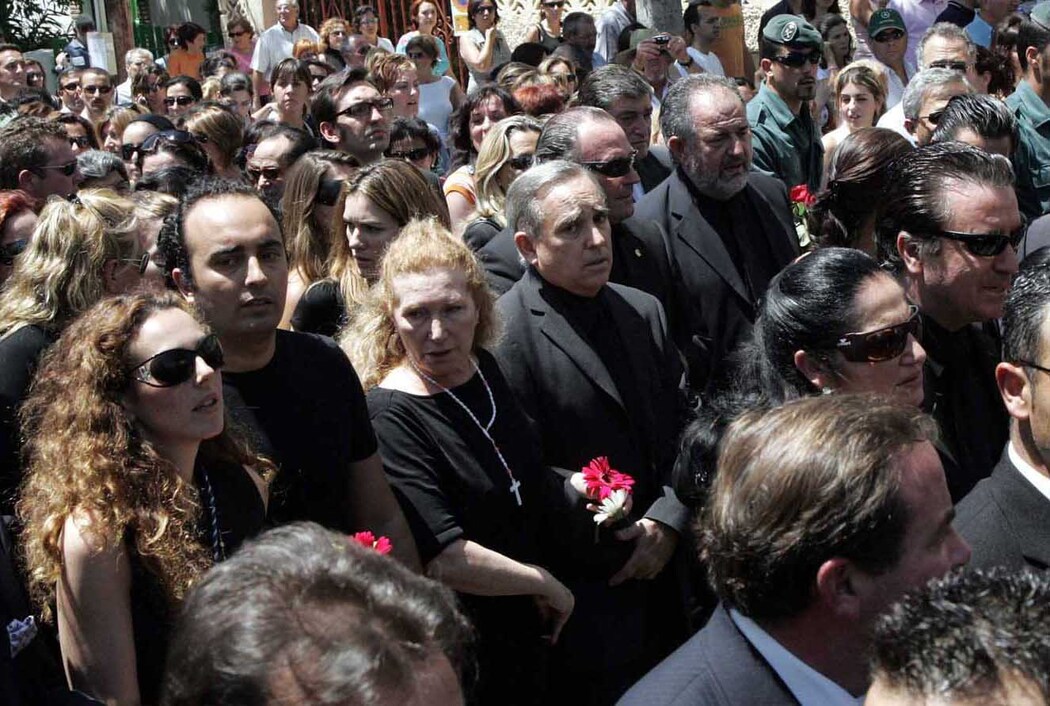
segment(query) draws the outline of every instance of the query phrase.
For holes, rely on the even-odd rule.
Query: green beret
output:
[[[822,38],[819,32],[801,16],[786,14],[775,16],[768,22],[763,31],[763,38],[773,43],[798,49],[803,48],[815,48],[820,49],[822,45]]]

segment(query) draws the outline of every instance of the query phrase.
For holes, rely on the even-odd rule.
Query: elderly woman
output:
[[[345,236],[333,238],[329,264],[329,276],[311,285],[303,295],[290,321],[295,330],[328,335],[334,335],[361,304],[369,287],[377,281],[381,261],[388,246],[396,239],[401,228],[414,218],[437,217],[444,226],[448,227],[448,215],[443,203],[418,170],[403,161],[386,159],[355,171],[344,183],[340,200],[335,207],[341,215]]]
[[[15,489],[20,481],[16,416],[40,356],[68,324],[87,308],[106,295],[123,293],[139,284],[143,258],[137,237],[138,225],[131,202],[110,190],[81,190],[72,202],[53,199],[42,210],[31,241],[19,258],[19,264],[0,295],[0,469],[0,508],[9,513]]]
[[[216,103],[202,103],[195,106],[182,117],[181,124],[183,129],[191,133],[207,155],[215,174],[226,178],[239,179],[243,176],[235,163],[235,159],[241,147],[244,123],[231,109]]]
[[[373,294],[359,313],[344,343],[362,379],[386,472],[409,520],[428,575],[457,590],[479,633],[480,684],[476,694],[478,703],[536,703],[543,677],[544,637],[555,642],[575,603],[569,590],[540,565],[537,541],[547,509],[560,489],[545,485],[553,475],[541,467],[538,442],[491,354],[485,350],[496,330],[493,300],[480,267],[469,249],[432,220],[411,222],[388,250]]]
[[[506,226],[506,220],[503,212],[506,193],[516,177],[530,167],[542,126],[536,119],[528,116],[513,116],[498,122],[483,140],[475,168],[476,208],[463,232],[463,240],[476,252]]]
[[[459,42],[460,55],[469,70],[468,93],[487,81],[489,72],[511,60],[511,49],[497,26],[499,19],[498,7],[495,0],[471,0],[468,6],[468,19],[470,30],[461,36]]]
[[[20,190],[1,190],[0,195],[0,285],[4,284],[10,277],[14,269],[16,259],[27,248],[38,220],[36,212],[36,201],[25,192]]]
[[[82,179],[78,188],[106,188],[125,195],[130,191],[130,184],[126,166],[118,155],[99,150],[88,150],[77,155],[78,169]]]
[[[332,150],[315,150],[305,154],[289,169],[281,202],[282,225],[289,262],[289,273],[284,316],[281,323],[283,327],[290,328],[293,315],[305,291],[313,284],[329,276],[334,239],[341,237],[342,220],[337,208],[345,181],[359,164],[353,157],[345,153]]]
[[[242,541],[263,529],[267,488],[262,478],[271,476],[272,465],[252,454],[226,430],[221,379],[222,348],[182,297],[166,292],[104,299],[69,327],[46,355],[24,408],[27,477],[19,507],[27,526],[23,538],[32,591],[49,618],[53,602],[65,668],[72,687],[109,704],[158,703],[168,636],[185,591],[212,565],[232,554]]]

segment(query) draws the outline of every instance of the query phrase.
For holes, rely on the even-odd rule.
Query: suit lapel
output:
[[[719,236],[701,215],[688,189],[676,172],[670,177],[668,197],[671,216],[675,221],[672,225],[674,236],[697,255],[737,293],[745,301],[750,302],[750,297],[743,280]]]
[[[541,332],[576,365],[582,373],[623,408],[623,401],[607,369],[591,346],[581,337],[561,313],[551,307],[539,292],[539,277],[529,269],[525,276],[529,282],[527,304],[534,318],[538,318]]]

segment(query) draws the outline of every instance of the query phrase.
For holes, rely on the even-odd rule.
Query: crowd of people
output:
[[[437,3],[414,0],[410,33],[384,38],[373,5],[307,27],[294,0],[276,0],[277,24],[259,33],[243,18],[227,24],[228,48],[205,52],[207,30],[191,22],[169,29],[167,56],[129,49],[120,84],[71,41],[52,96],[18,46],[0,43],[0,593],[10,650],[0,650],[0,701],[6,704],[502,704],[859,704],[1050,704],[1050,415],[1050,132],[1050,0],[1016,16],[1003,0],[850,0],[848,24],[835,0],[782,0],[761,18],[756,61],[746,49],[739,4],[693,0],[683,9],[684,36],[639,24],[633,0],[618,0],[598,17],[543,0],[520,45],[509,45],[495,0],[470,0],[469,31],[454,39]]]

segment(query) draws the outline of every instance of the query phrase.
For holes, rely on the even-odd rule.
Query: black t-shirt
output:
[[[331,340],[320,336],[278,330],[274,357],[264,368],[246,373],[224,373],[224,394],[232,417],[246,429],[257,451],[269,457],[278,465],[279,471],[270,489],[269,520],[276,525],[301,520],[313,521],[333,530],[351,532],[363,529],[353,526],[349,515],[349,465],[373,455],[377,448],[360,382],[350,362]]]

